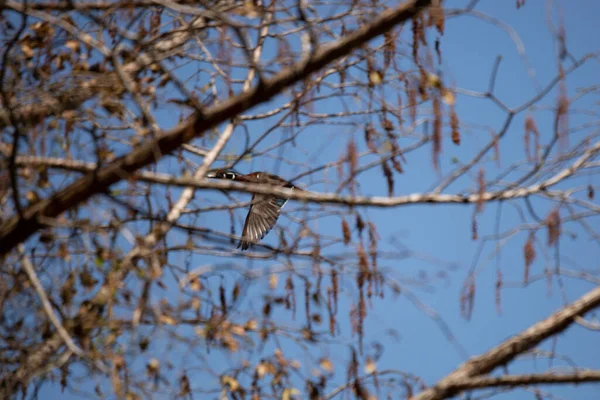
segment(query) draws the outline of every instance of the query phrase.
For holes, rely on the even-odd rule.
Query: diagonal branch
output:
[[[45,313],[70,351],[83,359],[85,356],[83,352],[75,343],[61,323],[59,319],[54,311],[41,283],[38,278],[34,268],[26,254],[24,246],[20,245],[17,247],[22,258],[22,265],[32,285],[36,291],[41,302]]]
[[[96,194],[104,192],[112,185],[129,176],[139,169],[158,161],[157,148],[161,155],[168,154],[214,127],[261,103],[268,101],[293,84],[302,80],[372,39],[386,32],[398,24],[408,21],[422,9],[430,5],[431,0],[411,0],[383,13],[370,23],[328,46],[324,46],[310,58],[295,64],[255,87],[208,109],[203,112],[196,112],[186,121],[164,133],[155,140],[142,145],[99,170],[80,179],[51,197],[41,201],[23,212],[23,218],[13,217],[0,227],[0,256],[5,255],[44,226],[41,220],[45,217],[53,218],[87,200]]]
[[[88,358],[80,347],[77,346],[60,321],[53,309],[51,304],[30,260],[27,256],[23,245],[19,245],[18,249],[22,257],[22,265],[32,285],[36,291],[41,302],[45,313],[50,321],[52,323],[69,350],[81,358],[86,359]],[[101,371],[107,373],[109,369],[99,360],[97,361],[92,361],[92,364]]]
[[[473,358],[445,377],[434,386],[429,388],[415,396],[410,400],[439,400],[452,397],[468,389],[468,383],[471,379],[485,375],[497,368],[507,364],[519,355],[534,347],[546,339],[556,335],[568,328],[578,317],[595,308],[600,307],[600,287],[597,287],[574,302],[534,325],[490,350],[484,354]]]

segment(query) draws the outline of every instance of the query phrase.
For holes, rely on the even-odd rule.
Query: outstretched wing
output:
[[[243,250],[247,250],[251,245],[256,243],[264,237],[275,225],[280,214],[280,210],[288,200],[261,195],[255,195],[252,200],[252,204],[246,218],[242,234],[242,239],[237,247]]]

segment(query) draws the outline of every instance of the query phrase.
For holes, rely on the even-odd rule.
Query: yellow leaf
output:
[[[333,373],[334,369],[333,363],[327,358],[322,358],[319,363],[321,368],[327,372],[329,373]]]
[[[239,349],[239,345],[238,341],[234,339],[231,335],[226,335],[222,340],[223,345],[230,351],[233,352],[237,352]]]
[[[65,46],[69,49],[74,52],[78,52],[80,48],[80,44],[78,41],[74,40],[68,40],[67,42],[66,40]]]
[[[27,191],[25,195],[26,199],[31,203],[35,203],[39,201],[40,199],[39,195],[34,191]]]
[[[454,105],[455,101],[455,94],[450,91],[446,89],[443,94],[442,99],[443,102],[448,105]]]
[[[30,59],[33,57],[34,53],[33,49],[27,44],[26,45],[25,43],[21,45],[21,49],[26,59]]]
[[[273,363],[272,363],[268,361],[266,363],[265,361],[266,372],[272,375],[274,375],[276,371],[276,369]]]
[[[439,76],[435,74],[429,73],[427,76],[427,85],[430,87],[439,88],[443,85]]]
[[[240,387],[240,385],[238,381],[234,377],[228,376],[224,376],[221,378],[221,382],[223,386],[228,386],[230,391],[235,392],[233,391],[237,391]]]
[[[201,303],[200,299],[195,297],[194,297],[191,302],[191,305],[192,309],[196,310],[196,311],[200,309]]]
[[[230,332],[233,334],[239,336],[244,336],[246,332],[243,326],[235,324],[237,325],[231,325]]]
[[[256,370],[257,374],[259,379],[262,379],[267,372],[267,368],[264,362],[261,362],[257,365]]]
[[[378,71],[376,70],[374,70],[369,73],[369,80],[372,85],[378,85],[382,83],[383,82],[383,78],[382,74]]]
[[[175,319],[173,317],[164,314],[159,317],[159,321],[164,324],[169,325],[175,325],[176,323]]]
[[[272,290],[276,289],[278,284],[278,275],[276,274],[271,274],[269,277],[269,288]]]
[[[376,371],[376,364],[374,360],[369,357],[366,362],[365,367],[365,373],[370,374],[371,374]]]
[[[298,395],[300,392],[295,388],[285,388],[282,394],[282,400],[290,400],[292,395]]]
[[[248,0],[244,2],[244,4],[240,7],[236,8],[234,12],[239,15],[242,16],[249,18],[256,18],[259,16],[258,9],[254,4],[254,1],[250,0]]]
[[[200,279],[197,278],[199,277],[195,277],[191,279],[190,284],[190,288],[195,291],[199,291],[203,289]]]
[[[160,366],[160,362],[158,359],[154,358],[153,358],[148,362],[147,367],[150,372],[157,372]]]
[[[246,322],[244,327],[245,327],[246,330],[253,331],[257,329],[258,324],[256,320],[252,319],[251,319]]]

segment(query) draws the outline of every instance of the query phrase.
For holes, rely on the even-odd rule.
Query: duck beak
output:
[[[215,171],[211,171],[206,174],[207,179],[208,178],[216,178],[216,173]]]

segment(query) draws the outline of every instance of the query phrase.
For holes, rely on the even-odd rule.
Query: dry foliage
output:
[[[494,90],[499,60],[491,72],[489,88],[479,91],[457,85],[443,47],[454,20],[476,17],[489,23],[496,17],[482,16],[473,0],[464,8],[442,0],[370,1],[322,1],[166,0],[3,1],[0,25],[0,398],[44,398],[47,387],[57,384],[63,392],[101,398],[187,398],[260,399],[403,398],[443,399],[482,389],[600,381],[595,371],[557,377],[551,374],[506,376],[489,374],[568,326],[600,303],[594,291],[541,327],[503,352],[485,354],[476,362],[467,362],[434,389],[412,370],[382,368],[396,351],[391,344],[406,324],[402,307],[412,304],[435,321],[452,347],[462,349],[444,319],[419,300],[419,293],[465,279],[458,299],[461,315],[469,321],[475,314],[476,297],[493,296],[497,312],[508,314],[501,302],[505,289],[547,279],[550,286],[565,275],[597,283],[598,275],[589,265],[574,271],[561,266],[562,236],[598,244],[595,173],[598,169],[597,109],[583,110],[579,99],[597,92],[597,81],[570,98],[569,76],[591,58],[571,55],[563,22],[556,28],[559,74],[516,106],[505,104]],[[449,242],[470,237],[480,248],[469,271],[464,257],[448,263],[436,254],[437,242],[426,240],[430,255],[403,245],[403,236],[411,233],[411,204],[441,207],[470,207],[472,220],[453,226]],[[524,256],[523,282],[511,282],[512,275],[500,261],[490,282],[480,281],[479,273],[490,266],[479,256],[488,240],[497,244],[490,260],[508,249]],[[461,108],[462,99],[493,102],[506,116],[503,124],[470,122],[478,117]],[[245,252],[236,249],[247,218],[266,234]],[[545,230],[557,267],[537,275],[545,246],[535,246],[536,233]],[[490,203],[509,204],[521,220],[509,227],[499,223],[508,206],[492,215]],[[383,318],[395,326],[379,338],[380,306],[395,313]],[[282,175],[284,188],[257,178],[264,173]],[[216,168],[227,169],[227,180],[205,179]],[[522,143],[515,117],[525,118]],[[441,229],[444,221],[435,221],[431,233]],[[538,398],[552,398],[536,390]]]

